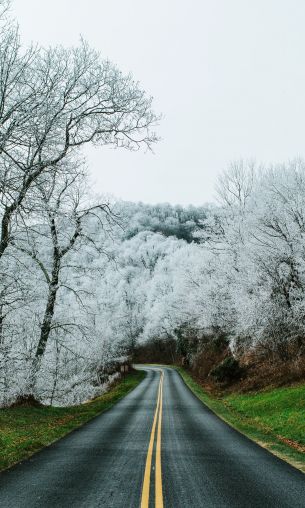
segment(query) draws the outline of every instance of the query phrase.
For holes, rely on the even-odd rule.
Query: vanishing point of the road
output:
[[[4,508],[93,508],[97,507],[114,508],[213,508],[305,508],[305,475],[273,455],[227,425],[198,400],[187,387],[177,372],[171,368],[143,367],[147,372],[147,376],[132,392],[110,409],[75,431],[23,462],[0,474],[0,506]]]

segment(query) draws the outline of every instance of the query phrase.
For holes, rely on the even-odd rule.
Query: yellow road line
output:
[[[142,489],[141,508],[149,508],[149,498],[150,482],[151,466],[155,437],[157,422],[159,412],[159,417],[157,437],[157,444],[159,441],[159,458],[158,475],[160,476],[161,494],[161,499],[160,497],[160,487],[158,481],[158,490],[159,494],[158,497],[162,503],[157,505],[157,488],[156,491],[156,507],[163,507],[162,485],[161,468],[161,431],[160,414],[159,410],[161,407],[161,415],[162,413],[162,395],[163,377],[163,373],[161,370],[160,382],[159,380],[158,396],[156,408],[152,427],[150,437],[147,454],[145,468],[143,485]],[[156,456],[156,468],[157,466],[157,454]],[[156,487],[157,485],[157,475],[156,477]]]
[[[160,395],[160,400],[159,415],[157,435],[156,452],[156,459],[155,480],[155,508],[163,508],[163,499],[162,480],[161,457],[161,437],[162,417],[163,395],[163,372],[161,373],[162,381],[160,380],[161,384]]]

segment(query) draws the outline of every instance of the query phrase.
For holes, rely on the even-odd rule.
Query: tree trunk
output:
[[[0,247],[0,258],[1,258],[9,244],[9,236],[10,216],[10,212],[8,208],[7,208],[3,216],[1,224],[1,228]]]
[[[4,320],[3,309],[3,305],[0,301],[0,345],[2,344],[4,339],[3,330]]]
[[[41,362],[45,352],[52,325],[56,303],[56,299],[58,288],[60,264],[60,257],[56,248],[54,250],[54,254],[52,274],[48,292],[48,297],[43,320],[41,327],[40,338],[37,347],[34,360],[32,366],[28,387],[28,391],[32,394],[35,388],[38,373],[40,368]]]

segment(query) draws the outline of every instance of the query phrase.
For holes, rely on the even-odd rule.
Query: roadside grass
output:
[[[7,468],[20,461],[30,456],[37,451],[62,437],[112,406],[139,384],[145,376],[144,371],[135,371],[126,375],[125,380],[121,380],[111,388],[108,392],[89,402],[81,405],[70,407],[53,407],[49,406],[35,407],[19,407],[4,409],[0,409],[0,471]]]
[[[298,385],[247,394],[233,394],[216,397],[206,393],[200,384],[196,382],[189,372],[179,367],[175,367],[185,382],[197,397],[221,418],[233,427],[273,453],[299,469],[305,472],[305,384]]]

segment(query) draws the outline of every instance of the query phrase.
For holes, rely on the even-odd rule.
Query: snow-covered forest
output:
[[[118,260],[119,266],[124,266],[124,278],[120,280],[129,304],[126,309],[134,341],[149,342],[156,347],[167,341],[174,359],[179,355],[203,377],[224,358],[242,359],[245,365],[255,356],[255,363],[268,362],[277,369],[286,368],[285,376],[300,377],[304,375],[305,342],[304,338],[305,242],[305,163],[299,159],[290,163],[264,168],[251,163],[240,161],[234,163],[219,177],[217,187],[218,203],[204,208],[183,211],[173,207],[169,218],[165,222],[181,221],[181,231],[187,225],[192,233],[193,241],[174,230],[170,233],[164,226],[163,218],[168,207],[159,206],[160,226],[153,228],[154,233],[141,231],[121,244]],[[132,217],[138,222],[139,212],[136,206]],[[147,212],[150,216],[151,209],[147,207]],[[147,221],[150,229],[150,217]]]
[[[119,364],[132,356],[139,345],[159,343],[170,344],[173,360],[178,356],[190,365],[217,344],[224,357],[247,360],[254,352],[257,358],[289,363],[297,373],[304,369],[305,254],[305,163],[299,160],[267,168],[243,161],[233,162],[219,178],[216,187],[218,202],[200,207],[144,204],[118,201],[108,202],[92,192],[81,148],[88,143],[132,150],[150,146],[158,140],[153,130],[158,118],[151,109],[151,101],[130,76],[125,76],[82,41],[78,48],[21,48],[17,27],[9,18],[6,2],[1,1],[0,64],[0,109],[1,131],[0,203],[1,219],[0,246],[0,403],[5,406],[20,397],[31,396],[50,405],[75,404],[99,394],[116,372]],[[205,360],[200,367],[208,373],[214,365]]]
[[[180,354],[191,364],[212,344],[223,343],[236,358],[255,352],[262,357],[277,361],[289,361],[295,370],[304,368],[304,302],[305,272],[304,249],[305,201],[305,165],[301,160],[289,164],[265,169],[241,162],[233,164],[219,179],[218,188],[219,204],[199,208],[174,206],[166,204],[156,206],[123,202],[111,205],[83,207],[80,215],[74,215],[84,188],[75,196],[75,181],[70,172],[56,175],[56,184],[52,180],[35,189],[35,209],[26,221],[22,214],[3,260],[6,270],[2,278],[2,300],[1,373],[3,401],[28,392],[30,382],[37,398],[56,404],[74,403],[99,393],[118,363],[131,354],[138,345],[156,341],[174,344],[173,355]],[[46,342],[42,340],[55,266],[57,266],[56,299]],[[62,255],[54,260],[54,240]]]

